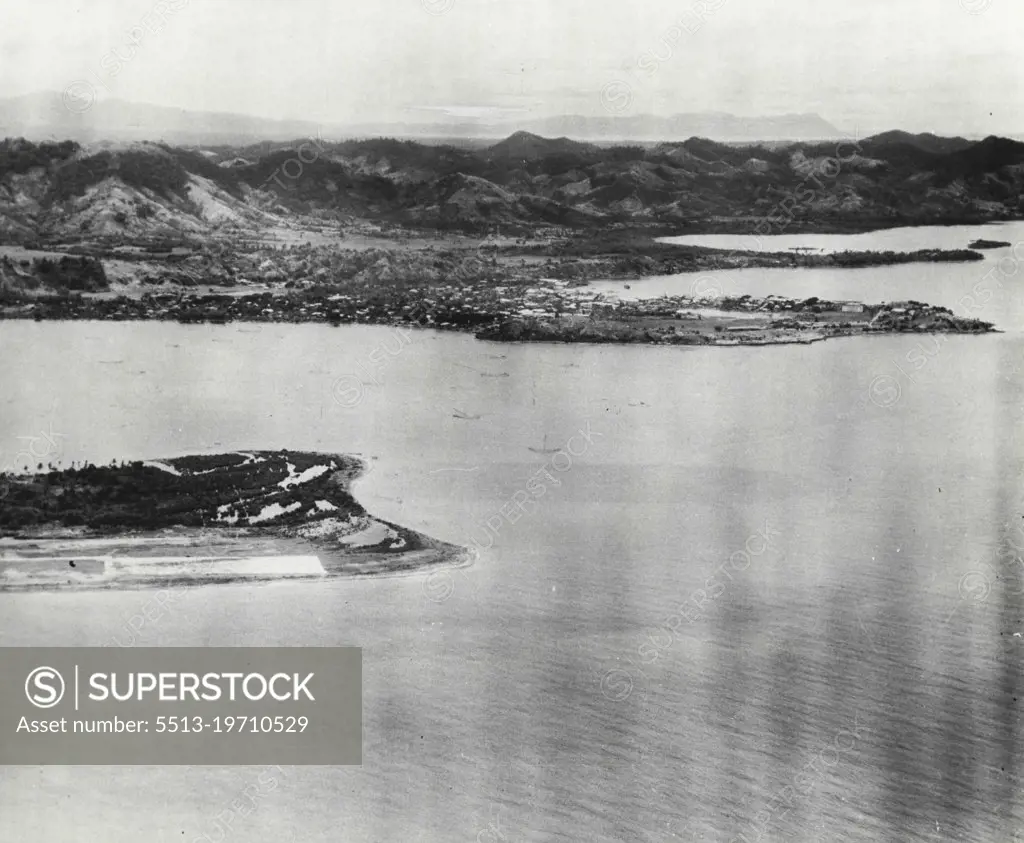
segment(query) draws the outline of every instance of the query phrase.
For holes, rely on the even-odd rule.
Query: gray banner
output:
[[[359,648],[0,648],[0,765],[361,765],[362,721],[362,654]]]

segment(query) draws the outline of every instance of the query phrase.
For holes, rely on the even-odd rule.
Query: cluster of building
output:
[[[304,322],[392,324],[416,324],[444,329],[477,331],[509,322],[644,322],[650,320],[685,320],[699,323],[709,315],[763,317],[761,327],[804,329],[815,327],[876,331],[942,329],[953,317],[948,310],[913,301],[869,306],[858,302],[787,298],[782,296],[672,296],[624,301],[575,282],[536,275],[538,270],[517,272],[485,258],[469,261],[439,252],[380,253],[374,250],[341,254],[306,246],[248,254],[249,279],[235,272],[238,283],[280,280],[285,274],[302,279],[270,285],[272,291],[205,295],[182,291],[136,296],[93,297],[72,295],[45,297],[4,309],[6,317],[43,319],[174,320],[185,322]],[[713,329],[737,332],[756,329],[739,323]],[[225,259],[206,254],[204,259],[239,265],[235,255]]]
[[[493,287],[485,283],[452,284],[424,287],[369,287],[331,294],[297,289],[237,295],[176,293],[148,293],[138,297],[121,296],[97,298],[76,296],[44,298],[6,310],[4,316],[41,319],[170,320],[185,322],[305,322],[394,324],[411,322],[440,328],[469,329],[508,319],[525,317],[550,318],[567,315],[589,316],[596,304],[603,300],[601,294],[560,281],[547,280]]]

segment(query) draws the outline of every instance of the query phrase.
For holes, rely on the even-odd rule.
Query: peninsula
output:
[[[232,582],[386,574],[467,562],[469,552],[368,514],[351,494],[350,485],[364,470],[363,462],[352,456],[286,451],[255,451],[96,466],[91,464],[34,474],[0,475],[0,589],[165,587]]]
[[[851,301],[829,301],[814,297],[801,300],[775,296],[671,296],[628,302],[564,281],[544,279],[529,283],[439,285],[431,289],[383,290],[353,295],[295,291],[232,296],[220,295],[145,294],[141,298],[72,296],[45,298],[1,311],[7,318],[75,320],[158,320],[188,323],[285,323],[372,324],[468,332],[490,341],[601,342],[700,345],[739,345],[811,342],[836,337],[908,332],[981,334],[995,331],[994,324],[956,315],[946,308],[915,301],[873,304]]]
[[[814,297],[800,301],[779,296],[755,297],[746,295],[738,297],[696,298],[679,296],[597,306],[587,320],[572,316],[511,318],[477,332],[479,339],[519,342],[548,342],[731,346],[807,344],[833,338],[901,333],[940,333],[981,334],[995,331],[991,323],[954,315],[950,310],[915,301],[868,305],[858,302],[827,301]]]

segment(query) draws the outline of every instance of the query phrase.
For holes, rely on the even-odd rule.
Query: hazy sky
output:
[[[975,134],[1024,132],[1024,0],[630,0],[286,0],[37,0],[29,3],[6,0],[0,27],[0,96],[64,88],[86,79],[103,95],[173,106],[353,124],[382,120],[432,121],[440,117],[495,119],[568,113],[610,114],[726,111],[749,116],[815,111],[843,130],[863,133],[891,127]]]

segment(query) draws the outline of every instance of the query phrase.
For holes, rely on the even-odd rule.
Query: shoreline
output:
[[[94,300],[84,314],[81,310],[26,313],[11,318],[36,321],[111,321],[126,322],[171,321],[186,324],[285,324],[374,325],[406,330],[426,329],[471,334],[478,340],[497,342],[538,342],[712,346],[809,344],[837,337],[910,333],[953,333],[974,335],[999,332],[993,323],[954,314],[947,308],[914,301],[868,304],[852,301],[831,301],[813,297],[802,300],[776,296],[666,296],[650,299],[624,300],[554,280],[526,289],[499,313],[483,309],[468,312],[457,295],[453,301],[423,301],[416,305],[401,302],[396,313],[392,303],[375,311],[340,312],[335,301],[301,296],[279,297],[266,293],[227,299],[217,296],[151,298],[131,301]]]
[[[982,215],[955,217],[922,218],[918,217],[847,219],[816,221],[791,219],[782,224],[775,224],[767,236],[786,235],[847,235],[866,234],[903,228],[911,229],[932,227],[941,228],[997,226],[1024,220],[1024,214],[991,217]],[[671,225],[653,224],[652,229],[672,229],[676,233],[653,235],[659,237],[718,234],[741,235],[755,235],[757,224],[764,222],[764,217],[733,218],[723,217],[717,219],[686,221]]]
[[[53,505],[54,496],[71,496],[87,485],[91,495],[73,512],[41,517],[40,522],[20,529],[0,522],[0,592],[178,588],[235,583],[307,582],[411,574],[438,568],[463,567],[473,563],[474,552],[367,513],[349,493],[351,483],[365,471],[366,463],[348,455],[253,451],[233,455],[254,458],[248,462],[226,462],[232,455],[181,457],[159,463],[182,473],[176,474],[139,462],[126,465],[6,477],[8,492],[4,506],[24,513],[34,505],[40,511]],[[164,484],[158,492],[117,513],[122,523],[110,523],[116,512],[108,502],[127,478],[149,485],[162,473]],[[152,529],[133,529],[134,521],[151,516],[162,506],[164,523]],[[245,526],[235,526],[225,513],[262,508]],[[315,465],[296,471],[313,459],[342,461],[330,463],[332,470],[315,473]],[[277,483],[269,482],[281,476],[274,458],[287,462],[290,473]],[[195,501],[203,494],[202,504],[191,510],[178,511],[182,502]],[[194,521],[202,509],[202,525],[171,522]],[[233,503],[230,496],[240,492],[234,484],[242,484],[242,494]],[[283,508],[285,498],[294,502]]]

